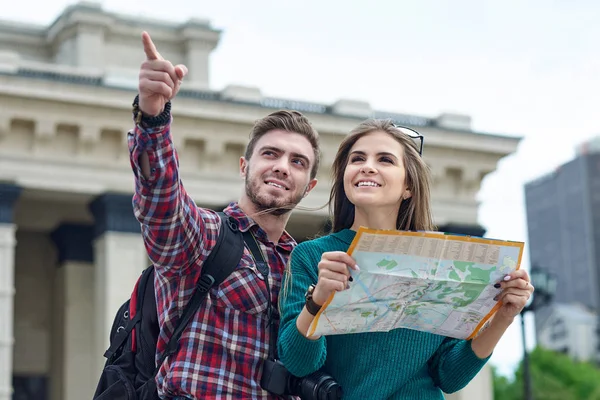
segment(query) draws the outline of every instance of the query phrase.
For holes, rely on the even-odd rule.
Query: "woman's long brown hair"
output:
[[[372,132],[381,131],[385,132],[401,144],[404,150],[404,156],[403,161],[406,172],[406,183],[411,193],[411,197],[401,202],[396,224],[397,230],[434,230],[430,198],[431,174],[430,170],[421,157],[412,138],[407,135],[394,125],[391,120],[382,120],[370,119],[363,122],[350,132],[340,145],[332,166],[333,185],[330,194],[329,202],[330,212],[333,217],[332,231],[337,232],[351,227],[354,222],[355,208],[346,195],[344,189],[344,175],[351,148],[362,137]]]

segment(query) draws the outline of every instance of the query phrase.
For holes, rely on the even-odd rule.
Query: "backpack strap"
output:
[[[135,327],[142,317],[142,308],[146,291],[147,285],[153,285],[154,271],[153,266],[148,266],[142,273],[135,285],[130,300],[123,305],[128,307],[123,307],[119,310],[119,314],[115,320],[115,324],[122,319],[129,319],[127,325],[118,327],[115,332],[116,327],[113,323],[113,329],[110,336],[110,345],[103,356],[110,360],[117,351],[127,340],[131,334],[132,338],[132,348],[135,349],[135,335],[132,335]],[[126,315],[121,317],[120,313],[125,313]]]
[[[190,300],[186,306],[180,319],[156,367],[155,377],[167,357],[177,352],[180,338],[187,325],[200,306],[211,288],[219,285],[234,271],[242,257],[244,248],[244,242],[242,234],[239,230],[237,221],[232,217],[228,216],[222,212],[218,212],[221,224],[217,241],[209,256],[204,263],[199,280],[196,284],[196,288]]]

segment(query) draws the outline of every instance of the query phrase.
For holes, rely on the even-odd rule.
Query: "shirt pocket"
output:
[[[244,253],[240,262],[236,268],[219,286],[213,299],[214,303],[217,307],[223,307],[232,309],[250,314],[265,314],[268,308],[267,287],[263,279],[247,249],[244,249]]]

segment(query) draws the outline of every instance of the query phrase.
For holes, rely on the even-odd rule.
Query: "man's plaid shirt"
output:
[[[180,396],[198,399],[271,399],[276,398],[260,388],[262,361],[268,357],[269,331],[267,327],[267,298],[266,286],[259,273],[248,250],[247,248],[236,270],[217,288],[213,288],[181,337],[179,352],[168,359],[161,367],[157,377],[157,385],[161,397],[170,398]],[[160,331],[157,347],[157,360],[164,350],[184,307],[190,298],[204,262],[215,244],[220,227],[218,214],[211,210],[199,208],[186,192],[180,178],[178,156],[173,144],[169,125],[147,129],[136,126],[128,135],[131,163],[135,175],[134,214],[141,224],[143,237],[148,254],[156,269],[155,283]],[[277,244],[268,241],[266,233],[233,202],[225,209],[225,213],[236,218],[242,231],[252,230],[269,262],[272,304],[277,305],[282,275],[295,242],[285,231]],[[148,153],[151,171],[149,179],[143,177],[139,160],[143,151]],[[279,315],[275,306],[275,317],[278,326]]]

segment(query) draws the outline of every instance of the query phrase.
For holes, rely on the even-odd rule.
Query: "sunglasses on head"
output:
[[[424,139],[423,135],[422,135],[416,131],[410,128],[392,123],[392,125],[403,133],[410,137],[414,142],[418,151],[419,155],[422,156],[423,145]]]

